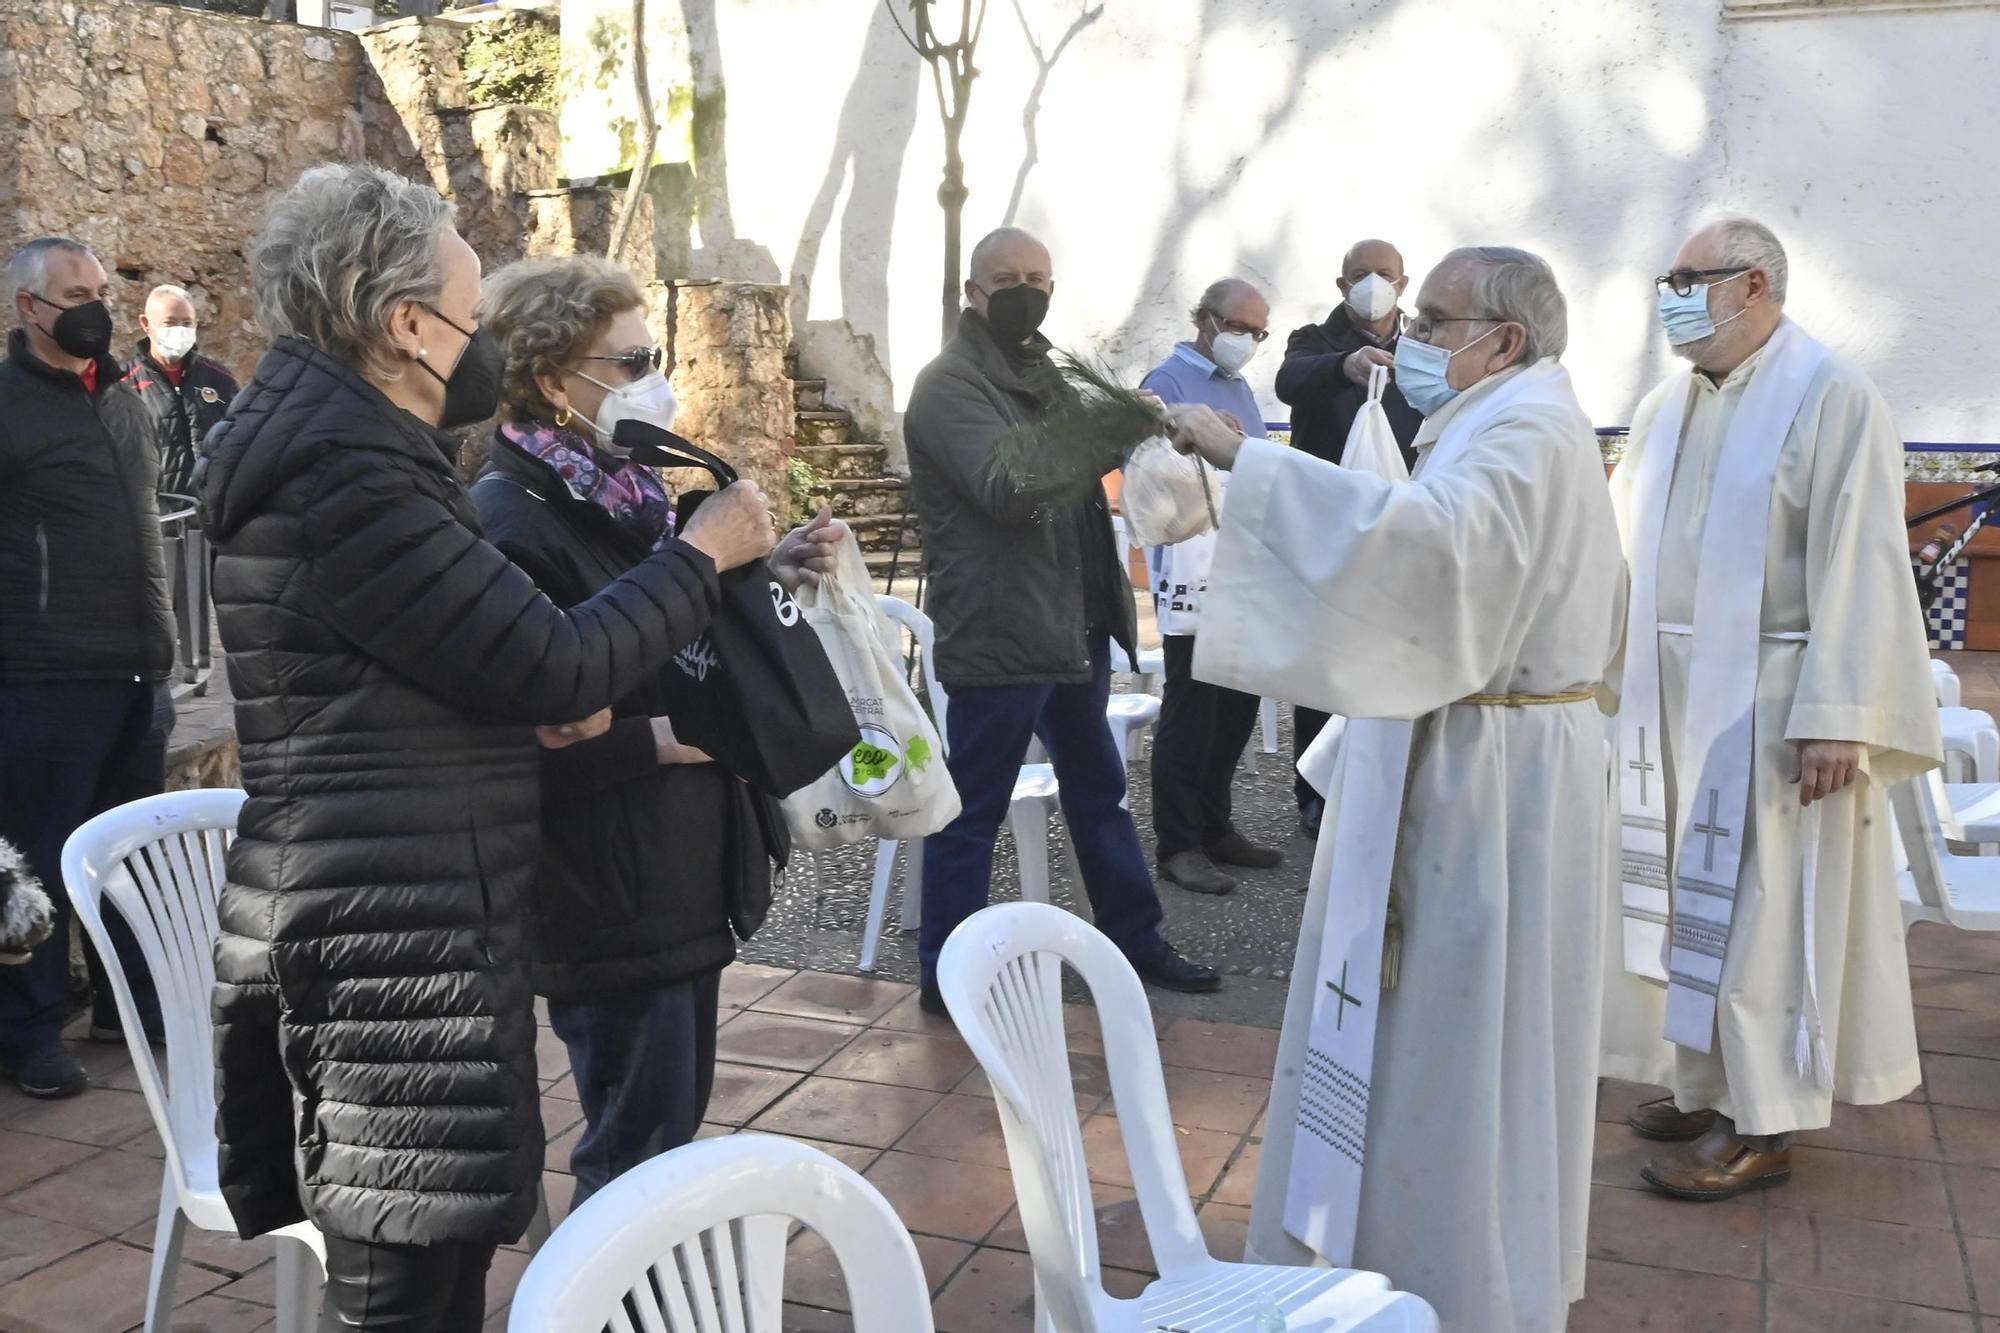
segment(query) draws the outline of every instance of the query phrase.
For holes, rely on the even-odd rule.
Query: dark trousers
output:
[[[714,1083],[720,970],[654,990],[589,1004],[549,1002],[550,1025],[567,1048],[587,1124],[570,1157],[576,1181],[572,1211],[611,1180],[649,1158],[692,1141],[700,1127]]]
[[[1059,786],[1061,806],[1096,925],[1131,958],[1148,959],[1164,949],[1161,906],[1135,825],[1124,806],[1125,771],[1104,713],[1109,695],[1108,640],[1093,642],[1094,679],[1087,684],[968,687],[949,692],[947,766],[961,798],[962,812],[949,826],[925,839],[920,957],[924,983],[935,984],[937,959],[953,928],[987,904],[995,843],[1031,739],[1038,737],[1049,752]]]
[[[1294,740],[1293,753],[1296,764],[1329,722],[1331,715],[1301,706],[1294,706]],[[1323,802],[1323,796],[1301,775],[1296,775],[1294,785],[1296,799],[1302,814],[1313,802]]]
[[[1233,831],[1231,786],[1236,766],[1250,740],[1260,704],[1259,697],[1197,680],[1191,675],[1195,637],[1172,635],[1163,637],[1165,681],[1161,713],[1154,730],[1151,769],[1156,856],[1162,861],[1179,853],[1215,845]]]
[[[14,1059],[57,1041],[68,1011],[71,905],[62,883],[61,854],[68,837],[84,822],[110,808],[164,790],[166,736],[171,724],[170,700],[162,718],[162,692],[151,683],[127,680],[0,686],[0,834],[22,851],[56,907],[55,930],[24,965],[0,968],[0,1054]],[[141,952],[124,920],[107,908],[106,921],[142,1015],[157,1015],[157,1001]],[[101,1013],[107,1021],[115,1012],[95,949],[85,949]]]
[[[491,1244],[400,1245],[356,1241],[326,1236],[326,1282],[318,1330],[328,1333],[479,1333],[484,1319],[486,1277],[497,1247]]]

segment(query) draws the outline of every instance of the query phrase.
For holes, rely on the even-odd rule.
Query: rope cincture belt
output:
[[[1462,705],[1492,707],[1516,707],[1558,705],[1595,700],[1598,688],[1594,686],[1549,695],[1529,694],[1475,694],[1466,696],[1455,702]]]
[[[1593,701],[1597,698],[1597,687],[1592,686],[1554,694],[1472,694],[1455,701],[1461,705],[1511,708],[1556,705]],[[1400,961],[1404,928],[1400,893],[1392,882],[1386,910],[1381,988],[1385,992],[1396,990],[1400,975]]]

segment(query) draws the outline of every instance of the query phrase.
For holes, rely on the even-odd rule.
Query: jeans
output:
[[[19,847],[56,906],[54,932],[23,965],[0,968],[0,1055],[17,1059],[58,1041],[68,1012],[71,905],[62,883],[61,855],[68,837],[87,820],[111,808],[164,790],[166,738],[173,714],[161,710],[161,691],[153,684],[128,679],[0,686],[0,835]],[[159,1006],[143,956],[125,920],[107,908],[106,925],[143,1016],[156,1018]],[[112,1015],[109,986],[94,948],[85,951],[103,1015]]]
[[[479,1333],[484,1319],[486,1277],[497,1247],[491,1244],[400,1245],[356,1241],[326,1236],[326,1282],[318,1330],[326,1333]]]
[[[1161,713],[1154,732],[1151,767],[1156,855],[1161,862],[1182,852],[1213,846],[1233,832],[1231,785],[1235,769],[1250,739],[1260,705],[1259,697],[1197,680],[1192,675],[1194,636],[1164,636],[1165,687]]]
[[[693,1141],[706,1110],[714,1083],[720,970],[653,990],[594,1003],[549,1002],[550,1025],[566,1046],[587,1126],[572,1152],[571,1164],[576,1180],[572,1211],[611,1180],[653,1156]]]
[[[1038,737],[1049,751],[1060,790],[1061,807],[1097,927],[1130,957],[1145,961],[1165,951],[1160,902],[1133,819],[1120,803],[1125,795],[1125,771],[1104,712],[1109,696],[1108,639],[1092,643],[1093,679],[1087,684],[966,687],[951,692],[947,720],[949,751],[946,764],[961,797],[962,813],[944,829],[924,840],[921,961],[923,983],[935,986],[937,959],[952,929],[987,903],[996,839],[1031,738]]]

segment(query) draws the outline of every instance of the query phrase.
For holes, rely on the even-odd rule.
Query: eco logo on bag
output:
[[[865,798],[878,797],[890,790],[902,776],[905,764],[900,746],[889,732],[878,726],[862,725],[861,730],[862,739],[840,763],[841,778],[851,790]]]

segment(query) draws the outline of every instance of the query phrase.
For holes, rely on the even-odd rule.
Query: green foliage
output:
[[[1138,391],[1120,383],[1107,367],[1062,351],[1052,356],[1053,368],[1036,377],[1031,386],[1046,405],[1044,415],[1003,435],[995,445],[998,463],[1025,488],[1044,489],[1083,485],[1121,466],[1123,458],[1143,440],[1172,430],[1161,413],[1141,398]]]
[[[802,519],[814,513],[830,499],[831,492],[825,477],[806,460],[795,455],[788,462],[787,489],[792,515]]]
[[[469,100],[474,104],[526,105],[553,111],[559,110],[560,40],[557,29],[539,21],[478,24],[467,36],[462,59]]]

